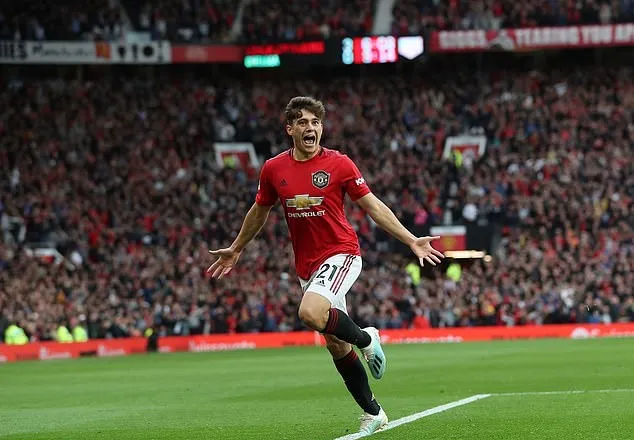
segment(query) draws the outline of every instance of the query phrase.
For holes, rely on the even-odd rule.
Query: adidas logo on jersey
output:
[[[282,179],[280,183],[280,186],[287,186],[287,183],[285,179]]]

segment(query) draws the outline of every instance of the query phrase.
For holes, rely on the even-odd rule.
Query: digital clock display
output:
[[[393,63],[397,62],[399,57],[396,37],[390,36],[370,36],[359,38],[346,38],[342,40],[342,62],[345,64],[372,64]]]

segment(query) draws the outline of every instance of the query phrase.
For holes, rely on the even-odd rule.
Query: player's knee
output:
[[[309,327],[313,329],[318,331],[322,331],[326,326],[328,318],[328,310],[322,310],[321,308],[308,306],[310,305],[301,304],[299,308],[298,314],[301,321]]]

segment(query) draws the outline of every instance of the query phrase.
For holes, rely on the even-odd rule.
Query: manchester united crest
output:
[[[322,170],[312,173],[312,182],[315,187],[319,189],[323,189],[329,184],[329,180],[330,174]]]

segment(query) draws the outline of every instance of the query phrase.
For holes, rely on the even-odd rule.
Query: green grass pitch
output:
[[[0,365],[0,439],[171,439],[331,440],[357,431],[360,412],[346,391],[324,348],[290,348],[286,349],[212,353],[153,354],[128,357],[17,363]],[[385,346],[389,369],[381,381],[370,380],[375,394],[392,420],[477,394],[609,389],[634,390],[634,339],[606,340],[552,340],[431,345]],[[494,396],[442,412],[375,435],[375,439],[487,439],[518,439],[597,440],[634,439],[634,392]]]

